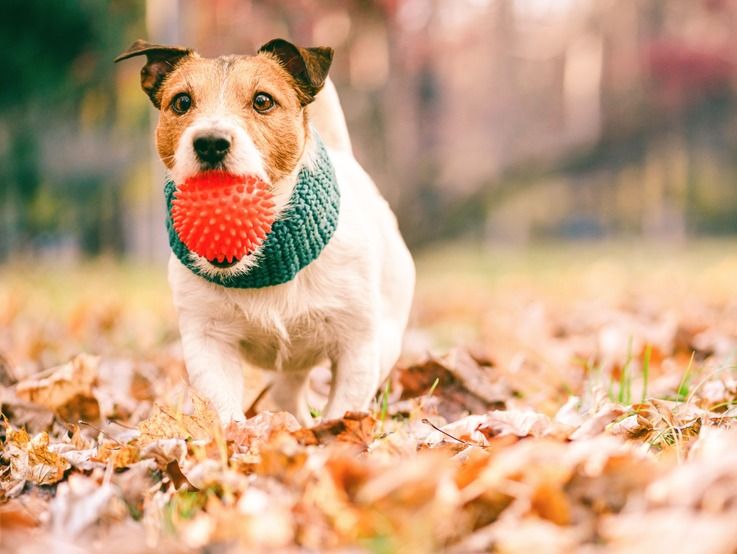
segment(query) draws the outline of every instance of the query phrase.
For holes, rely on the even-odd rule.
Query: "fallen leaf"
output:
[[[206,401],[194,392],[191,396],[193,407],[191,414],[185,414],[178,410],[165,407],[159,404],[155,404],[148,418],[137,425],[140,432],[140,444],[144,446],[161,439],[179,438],[190,439],[211,439],[221,428],[216,414]]]
[[[13,498],[4,504],[0,504],[0,533],[5,532],[36,527],[41,523],[37,514],[35,514],[27,507],[27,499],[23,499]]]
[[[56,495],[50,506],[52,531],[61,541],[73,543],[85,530],[103,516],[111,501],[116,495],[115,489],[111,484],[104,482],[100,484],[96,480],[80,475],[72,475],[67,482],[60,484]]]
[[[497,410],[491,412],[486,415],[483,422],[479,425],[478,429],[486,438],[511,435],[522,437],[532,436],[539,437],[544,435],[552,430],[552,424],[549,418],[543,414],[538,413],[530,410],[507,410],[505,411]]]
[[[111,464],[113,468],[118,469],[126,468],[140,460],[140,451],[137,442],[125,444],[110,440],[104,440],[99,443],[96,453],[92,460]]]
[[[650,554],[656,552],[668,552],[679,553],[698,552],[718,554],[732,554],[737,548],[737,535],[734,531],[734,524],[737,514],[733,511],[722,514],[707,514],[683,508],[672,508],[648,512],[639,511],[603,518],[600,529],[601,536],[609,546],[608,551],[617,554]]]
[[[300,429],[292,433],[299,442],[306,445],[313,444],[327,444],[335,441],[350,444],[357,446],[362,450],[366,450],[373,441],[376,421],[371,415],[361,412],[347,412],[343,418],[323,422],[311,428]]]
[[[68,363],[51,369],[47,377],[20,381],[16,386],[16,393],[18,397],[29,402],[43,406],[55,412],[65,421],[75,422],[79,420],[92,421],[100,420],[100,408],[93,392],[93,386],[97,377],[98,357],[85,354],[80,354]]]
[[[502,554],[527,554],[531,552],[545,552],[551,554],[566,554],[576,551],[583,538],[581,529],[573,527],[562,527],[544,519],[534,517],[516,518],[510,517],[493,524],[494,550]]]
[[[62,479],[66,470],[70,468],[70,463],[58,454],[49,450],[50,439],[47,433],[43,432],[36,435],[32,438],[23,430],[16,430],[6,427],[6,448],[3,456],[10,460],[10,474],[16,481],[29,481],[38,485],[47,485],[56,483]]]
[[[582,424],[569,435],[570,440],[580,440],[589,439],[603,432],[606,427],[616,419],[627,412],[626,408],[620,405],[612,403],[608,403],[603,406],[592,416],[586,418]]]
[[[187,446],[185,440],[178,438],[172,438],[168,439],[159,439],[149,442],[141,447],[140,459],[153,459],[163,470],[172,461],[182,461],[185,457],[187,453]]]
[[[571,523],[572,509],[570,502],[566,493],[561,488],[550,482],[541,482],[535,489],[531,498],[531,503],[532,511],[542,518],[557,524],[558,525],[567,525]]]
[[[10,363],[4,355],[0,351],[0,386],[8,387],[16,383],[17,379],[14,371]]]
[[[433,398],[437,403],[435,410],[447,420],[453,420],[466,414],[484,412],[491,408],[503,408],[505,399],[509,398],[510,392],[506,386],[494,378],[491,368],[482,366],[463,349],[455,349],[445,356],[437,358],[431,358],[421,363],[398,369],[396,378],[401,390],[401,399],[415,398],[433,393]]]
[[[484,446],[488,444],[487,438],[479,429],[487,420],[487,415],[469,415],[432,431],[425,438],[425,443],[432,447],[434,447],[446,441],[466,442],[472,444]]]
[[[244,451],[268,441],[278,433],[293,433],[302,428],[294,416],[287,412],[270,412],[266,411],[250,418],[243,422],[231,421],[225,429],[225,440],[234,446],[235,451]]]

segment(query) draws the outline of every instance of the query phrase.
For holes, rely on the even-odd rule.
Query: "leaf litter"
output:
[[[164,313],[155,334],[165,338],[125,357],[127,337],[137,336],[140,318],[116,303],[112,308],[75,307],[70,318],[40,323],[19,305],[4,316],[5,333],[0,339],[0,552],[313,552],[504,553],[735,552],[737,511],[737,378],[733,359],[737,350],[737,306],[690,300],[683,310],[649,292],[645,299],[618,292],[605,301],[581,298],[558,304],[525,296],[491,300],[494,315],[479,319],[480,336],[466,347],[404,357],[370,410],[303,428],[291,414],[255,409],[248,421],[221,426],[207,401],[188,388],[170,314]],[[441,301],[420,297],[427,325],[450,316]],[[69,352],[69,344],[90,344],[79,338],[95,336],[96,355]],[[325,390],[325,371],[315,373],[315,399]]]

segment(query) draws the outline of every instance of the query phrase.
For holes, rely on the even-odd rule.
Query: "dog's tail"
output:
[[[311,122],[316,128],[325,144],[330,148],[348,152],[353,152],[347,126],[338,95],[332,80],[328,77],[323,88],[317,95],[314,101],[308,108]]]

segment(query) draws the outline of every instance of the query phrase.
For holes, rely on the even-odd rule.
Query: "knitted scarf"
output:
[[[274,223],[262,246],[255,265],[238,273],[227,274],[205,272],[193,262],[195,256],[179,238],[172,221],[172,202],[177,186],[171,181],[167,181],[165,188],[167,211],[166,223],[170,247],[179,260],[194,273],[213,283],[230,288],[259,288],[283,284],[293,279],[298,272],[318,257],[333,235],[338,221],[340,195],[333,166],[324,145],[317,135],[313,132],[317,148],[316,156],[311,168],[304,167],[300,170],[293,193],[287,206]]]

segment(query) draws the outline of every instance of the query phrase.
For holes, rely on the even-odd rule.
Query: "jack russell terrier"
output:
[[[115,61],[145,55],[147,62],[141,71],[141,86],[160,113],[156,134],[156,148],[170,175],[165,190],[168,211],[167,224],[172,251],[168,273],[178,317],[185,361],[191,385],[211,402],[222,421],[243,420],[248,400],[260,394],[265,379],[246,377],[267,370],[272,372],[271,400],[278,408],[291,412],[306,426],[313,422],[305,395],[308,372],[323,360],[331,363],[332,383],[324,418],[342,417],[346,411],[364,411],[398,359],[413,296],[415,267],[389,206],[354,157],[338,95],[327,76],[334,52],[331,48],[300,48],[279,38],[262,46],[255,56],[230,55],[209,60],[186,48],[135,42]]]

